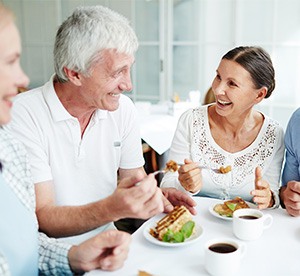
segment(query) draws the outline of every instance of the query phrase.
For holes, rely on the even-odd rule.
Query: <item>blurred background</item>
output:
[[[204,100],[205,93],[210,86],[220,59],[226,52],[236,46],[243,45],[259,45],[266,49],[270,54],[274,63],[277,85],[271,98],[264,100],[258,108],[281,123],[284,129],[291,114],[300,104],[300,0],[295,0],[1,0],[15,12],[23,43],[22,66],[31,79],[30,88],[38,87],[48,80],[53,73],[53,64],[52,51],[56,30],[63,20],[79,5],[94,5],[99,4],[110,7],[127,17],[136,31],[140,44],[132,74],[134,90],[127,94],[135,101],[146,101],[154,104],[172,101],[187,101],[190,91],[200,91],[200,102]]]

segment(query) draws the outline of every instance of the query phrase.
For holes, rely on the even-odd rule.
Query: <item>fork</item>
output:
[[[213,171],[214,172],[219,174],[223,174],[220,172],[220,169],[216,169],[204,166],[198,166],[199,168]]]
[[[219,169],[214,169],[209,167],[203,166],[198,166],[199,168],[213,171],[214,172],[220,174],[222,174]],[[152,173],[155,175],[160,174],[158,173],[163,173],[163,174],[167,172],[169,170],[164,169],[162,170],[158,170]]]
[[[163,174],[167,172],[167,170],[158,170],[154,172],[153,173],[154,176],[160,173],[164,173]]]

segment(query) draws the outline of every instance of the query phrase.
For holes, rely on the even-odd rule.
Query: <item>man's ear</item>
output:
[[[258,103],[262,101],[265,97],[267,94],[267,88],[265,87],[263,87],[260,89],[259,90],[256,97],[256,103]]]
[[[63,68],[65,74],[71,83],[72,83],[77,86],[81,86],[82,82],[81,84],[81,74],[73,70],[71,70],[66,67]]]

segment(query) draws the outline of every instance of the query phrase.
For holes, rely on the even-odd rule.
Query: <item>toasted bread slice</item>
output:
[[[175,233],[181,230],[182,226],[187,222],[192,220],[192,216],[188,209],[184,206],[175,206],[173,210],[167,215],[157,222],[155,229],[150,229],[150,234],[156,238],[160,240],[162,240],[164,235],[168,230],[169,229],[173,231]]]
[[[213,209],[213,210],[219,214],[219,215],[228,217],[232,217],[232,212],[233,214],[232,210],[229,209],[226,204],[216,204]]]
[[[239,197],[234,198],[234,199],[226,201],[222,204],[218,204],[214,206],[213,210],[222,216],[232,217],[234,211],[240,209],[245,208],[249,208],[249,205],[240,197]]]

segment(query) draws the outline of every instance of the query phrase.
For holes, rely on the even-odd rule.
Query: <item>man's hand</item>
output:
[[[180,166],[178,173],[179,174],[178,179],[179,181],[186,191],[194,193],[198,191],[202,188],[202,179],[201,170],[196,163],[195,163],[188,159],[184,159],[185,164]]]
[[[174,207],[172,206],[180,205],[178,206],[183,205],[188,208],[191,213],[191,214],[196,215],[197,213],[195,208],[194,207],[196,206],[196,202],[188,195],[181,191],[174,188],[162,188],[163,195],[165,196],[164,205],[164,212],[168,213],[168,212],[172,211]]]
[[[109,207],[114,221],[123,218],[132,218],[147,219],[159,213],[163,213],[164,208],[162,191],[157,187],[157,182],[153,174],[147,176],[141,175],[141,177],[131,177],[122,179],[114,193],[109,197]]]
[[[292,216],[300,216],[300,182],[296,181],[289,181],[286,186],[281,188],[280,193],[280,197],[283,202],[288,213]]]
[[[96,269],[101,269],[110,271],[118,269],[122,267],[128,255],[130,240],[131,242],[131,236],[127,233],[116,230],[108,230],[110,231],[103,232],[77,246],[72,246],[69,252],[68,257],[70,266],[73,272],[80,273]]]
[[[272,192],[271,192],[269,183],[262,179],[262,171],[260,167],[255,168],[255,190],[251,191],[251,195],[253,195],[253,201],[257,204],[259,209],[265,209],[269,207],[272,207],[274,203]]]

